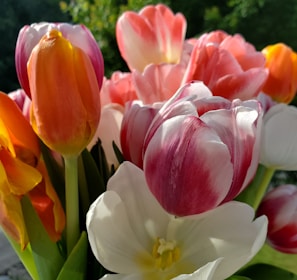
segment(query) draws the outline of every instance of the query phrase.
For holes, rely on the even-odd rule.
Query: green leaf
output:
[[[226,279],[229,280],[251,280],[251,278],[244,276],[236,275],[234,275]]]
[[[81,155],[84,169],[84,174],[86,182],[86,185],[88,189],[88,195],[91,203],[102,193],[106,190],[106,186],[105,181],[108,178],[103,178],[102,174],[98,169],[97,165],[93,157],[89,151],[85,150],[84,150]]]
[[[57,280],[82,280],[86,278],[87,259],[88,247],[88,242],[87,235],[85,231],[83,231],[81,235],[79,240],[71,252],[71,253],[68,257],[58,276]]]
[[[4,233],[10,244],[19,258],[29,274],[32,278],[33,279],[38,279],[38,272],[37,272],[30,244],[28,244],[25,250],[21,250],[20,245],[7,234],[6,233],[4,229],[1,231]]]
[[[282,253],[274,249],[266,243],[261,249],[257,255],[252,259],[250,263],[248,263],[248,266],[256,264],[265,264],[274,266],[284,270],[286,270],[296,275],[297,275],[297,254],[288,254]]]
[[[39,218],[28,197],[24,196],[21,200],[22,208],[26,226],[27,231],[29,238],[33,256],[36,267],[39,277],[35,279],[48,280],[56,279],[65,261],[59,248],[57,244],[50,239]]]
[[[296,280],[297,276],[290,272],[276,267],[271,265],[263,264],[257,264],[252,266],[251,266],[240,272],[240,274],[248,277],[250,277],[246,279],[261,280],[265,279],[274,280]],[[233,279],[234,278],[230,278],[233,280],[237,279],[238,278]]]
[[[114,150],[114,152],[119,163],[120,164],[124,161],[125,161],[124,157],[120,150],[114,141],[112,141],[112,145]]]

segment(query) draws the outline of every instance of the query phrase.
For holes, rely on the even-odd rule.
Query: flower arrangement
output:
[[[297,55],[289,46],[279,43],[258,51],[239,34],[231,35],[221,30],[203,34],[197,38],[185,39],[186,20],[181,13],[175,14],[164,4],[146,6],[138,13],[130,11],[123,13],[117,21],[116,34],[119,49],[130,70],[124,73],[116,70],[110,78],[104,77],[104,64],[102,54],[91,32],[84,26],[65,23],[37,23],[21,28],[17,41],[15,56],[16,68],[21,88],[8,94],[0,93],[1,150],[0,225],[20,259],[33,279],[234,279],[295,279],[297,272],[297,205],[296,186],[291,184],[271,187],[271,181],[275,170],[297,170],[296,126],[297,110],[291,103],[297,90]]]

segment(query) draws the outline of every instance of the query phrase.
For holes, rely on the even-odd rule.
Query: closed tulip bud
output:
[[[146,137],[143,158],[143,168],[149,188],[162,206],[170,213],[179,216],[198,214],[214,208],[223,203],[234,199],[238,194],[244,190],[254,177],[259,161],[259,149],[262,118],[262,110],[260,105],[256,100],[244,101],[236,100],[230,101],[221,97],[212,96],[199,99],[195,98],[198,89],[204,97],[205,93],[202,83],[195,86],[185,87],[181,90],[180,95],[184,95],[184,91],[189,92],[193,91],[193,95],[189,94],[187,98],[178,99],[176,96],[162,107],[152,122]]]
[[[257,214],[258,216],[265,215],[269,218],[267,238],[272,247],[279,251],[286,253],[297,254],[297,186],[288,184],[276,187],[266,194],[258,209]]]
[[[92,63],[88,55],[80,48],[74,45],[64,37],[60,31],[53,29],[46,34],[35,47],[32,52],[28,64],[28,75],[31,94],[32,98],[31,117],[31,123],[34,130],[47,146],[53,150],[65,155],[74,155],[78,154],[86,147],[93,137],[96,131],[100,117],[100,103],[99,88],[95,71]]]
[[[295,96],[297,88],[297,55],[291,48],[284,44],[278,43],[279,44],[272,45],[265,47],[262,51],[266,58],[266,66],[269,70],[269,75],[263,88],[263,92],[271,96],[275,101],[286,103],[290,103]]]
[[[16,44],[15,57],[16,70],[19,81],[22,87],[30,98],[31,97],[31,93],[29,85],[27,69],[27,63],[33,49],[47,32],[53,29],[58,30],[62,33],[65,38],[71,42],[71,44],[84,50],[85,53],[89,56],[95,71],[99,87],[101,87],[104,73],[103,58],[97,43],[91,32],[82,24],[74,25],[66,23],[55,23],[42,22],[38,23],[34,23],[30,25],[25,25],[19,32]]]

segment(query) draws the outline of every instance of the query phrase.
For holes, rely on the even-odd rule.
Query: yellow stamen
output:
[[[156,267],[162,270],[164,270],[168,268],[174,263],[179,260],[180,256],[180,251],[179,247],[176,246],[176,241],[168,241],[162,238],[157,238],[157,239],[153,247],[152,254],[153,258],[155,259],[155,263]]]

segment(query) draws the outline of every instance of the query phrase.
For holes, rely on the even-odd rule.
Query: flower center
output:
[[[176,246],[176,241],[168,241],[162,238],[157,238],[157,239],[153,247],[152,254],[152,255],[155,260],[155,264],[159,269],[164,270],[168,268],[180,258],[180,251],[179,247]]]

